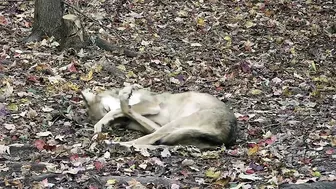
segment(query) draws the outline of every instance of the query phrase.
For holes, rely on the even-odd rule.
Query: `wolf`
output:
[[[147,147],[157,145],[192,145],[201,148],[209,148],[220,145],[230,146],[235,143],[237,136],[237,120],[233,112],[226,104],[210,94],[192,91],[180,93],[169,93],[171,92],[156,93],[146,89],[129,85],[123,88],[115,88],[96,94],[91,92],[87,89],[82,91],[81,93],[87,107],[89,116],[92,121],[96,122],[94,126],[94,133],[98,133],[102,131],[103,126],[115,121],[119,118],[127,117],[130,121],[126,124],[126,128],[143,132],[145,135],[137,139],[126,142],[119,142],[122,146]]]

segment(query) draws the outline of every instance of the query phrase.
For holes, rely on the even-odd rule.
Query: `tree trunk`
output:
[[[80,22],[80,19],[75,16],[76,15],[66,17],[68,19],[63,18],[64,7],[64,3],[60,0],[35,0],[34,20],[32,32],[29,37],[23,40],[23,42],[28,42],[39,41],[47,37],[54,37],[55,41],[59,41],[61,49],[70,47],[77,48],[83,48],[90,44],[90,41]]]
[[[61,50],[70,47],[78,49],[87,47],[87,46],[92,44],[96,45],[101,48],[110,51],[116,51],[127,56],[132,57],[138,56],[138,53],[134,52],[130,50],[118,47],[98,37],[97,36],[96,41],[91,41],[89,37],[82,26],[80,19],[76,16],[71,14],[65,15],[63,17],[64,8],[64,4],[62,0],[35,0],[34,20],[32,32],[23,42],[33,42],[40,41],[45,38],[54,36],[55,41],[59,41]]]
[[[43,37],[47,36],[48,37],[54,36],[56,40],[62,39],[65,35],[63,31],[64,31],[64,23],[62,18],[63,14],[64,4],[63,6],[62,0],[35,0],[34,20],[32,32],[29,37],[24,40],[25,42],[40,41]]]

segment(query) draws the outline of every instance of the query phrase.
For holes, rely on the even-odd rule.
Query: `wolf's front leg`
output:
[[[159,129],[161,127],[160,126],[151,120],[143,116],[139,113],[134,111],[129,105],[129,99],[132,94],[132,87],[130,86],[128,86],[119,91],[119,95],[121,110],[123,113],[132,119],[140,124],[147,133],[151,133]],[[138,107],[138,109],[141,109],[150,108],[149,103],[148,106],[145,106],[141,108]],[[155,111],[159,111],[161,110],[157,110]]]
[[[103,126],[106,125],[111,121],[112,121],[117,118],[125,116],[120,109],[117,110],[108,112],[103,118],[94,125],[94,133],[98,133],[102,131]]]

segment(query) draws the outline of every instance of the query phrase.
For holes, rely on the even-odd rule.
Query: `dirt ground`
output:
[[[336,2],[308,0],[287,1],[212,0],[162,1],[155,0],[113,1],[95,0],[91,1],[69,0],[69,4],[76,7],[86,16],[81,15],[66,5],[67,12],[80,16],[89,34],[99,33],[113,44],[140,53],[138,57],[131,57],[102,50],[94,46],[81,50],[58,51],[58,43],[49,38],[37,43],[23,44],[19,41],[31,32],[34,1],[10,1],[0,3],[0,33],[1,37],[0,68],[0,187],[7,188],[170,188],[277,188],[284,183],[308,183],[318,181],[336,181],[336,11]],[[239,141],[230,148],[219,147],[213,150],[202,151],[191,146],[159,149],[152,151],[130,151],[117,146],[108,146],[102,141],[96,145],[92,145],[93,126],[87,116],[80,91],[88,87],[94,91],[123,86],[124,82],[139,84],[157,92],[167,91],[180,92],[192,90],[210,93],[227,103],[234,111],[239,121]],[[119,126],[108,129],[106,140],[125,141],[142,135],[133,131],[126,131]]]

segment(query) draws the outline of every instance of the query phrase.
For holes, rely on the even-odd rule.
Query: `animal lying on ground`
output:
[[[202,148],[209,148],[224,144],[227,146],[234,144],[237,136],[237,120],[232,111],[221,101],[215,97],[207,93],[191,92],[177,93],[173,94],[168,92],[162,93],[155,93],[145,89],[136,89],[132,86],[127,86],[121,89],[116,88],[97,94],[92,93],[87,90],[82,91],[82,95],[88,108],[88,116],[94,121],[98,121],[94,126],[94,132],[98,133],[102,131],[103,126],[114,121],[118,118],[125,117],[131,119],[125,128],[141,131],[147,135],[134,140],[126,142],[118,142],[123,146],[146,147],[156,145],[193,145]]]

